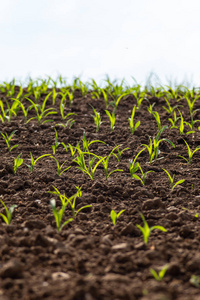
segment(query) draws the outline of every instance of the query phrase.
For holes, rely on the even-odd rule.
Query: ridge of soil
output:
[[[139,299],[144,300],[169,300],[200,299],[198,281],[194,286],[191,277],[200,275],[200,220],[195,214],[200,213],[200,159],[198,150],[194,155],[191,164],[176,156],[181,155],[187,157],[187,149],[183,137],[194,150],[200,143],[200,133],[181,136],[178,129],[166,129],[160,137],[167,138],[175,144],[175,149],[165,142],[161,142],[159,159],[149,164],[149,158],[146,150],[142,152],[138,159],[144,171],[155,171],[148,174],[144,187],[138,180],[131,178],[129,170],[129,159],[134,159],[135,155],[143,148],[142,144],[149,144],[149,136],[154,136],[158,132],[155,118],[147,112],[147,103],[143,102],[140,109],[135,116],[136,121],[141,120],[141,125],[132,135],[127,121],[136,102],[132,96],[120,101],[116,114],[116,124],[112,133],[108,118],[104,112],[105,106],[103,98],[96,100],[92,99],[90,93],[85,97],[76,91],[72,107],[66,106],[66,113],[72,112],[76,113],[74,126],[71,128],[56,126],[59,141],[76,146],[78,141],[81,146],[84,130],[88,140],[100,140],[106,143],[94,143],[89,146],[90,151],[100,156],[108,155],[115,145],[121,145],[120,149],[130,148],[123,152],[120,163],[113,155],[109,161],[109,171],[122,168],[124,172],[115,172],[106,181],[102,166],[98,167],[93,180],[79,170],[70,153],[60,145],[54,154],[60,164],[67,160],[65,166],[72,166],[59,177],[55,161],[48,156],[38,160],[32,173],[25,164],[30,164],[30,151],[35,159],[44,154],[53,154],[51,146],[55,143],[55,135],[54,126],[62,121],[59,115],[59,99],[54,106],[58,113],[50,117],[55,121],[38,126],[36,119],[25,124],[22,112],[20,112],[8,122],[1,124],[1,132],[10,134],[13,130],[17,130],[10,145],[18,144],[18,147],[9,152],[4,140],[0,136],[0,194],[7,207],[16,204],[11,224],[7,225],[0,219],[0,300],[26,299],[37,300],[43,299],[98,300],[124,299],[129,300]],[[47,192],[53,190],[53,186],[68,197],[76,193],[76,186],[82,186],[82,198],[77,198],[76,205],[77,210],[86,204],[93,207],[81,211],[71,223],[67,224],[58,234],[49,199],[56,198],[57,207],[60,207],[59,198]],[[142,234],[135,224],[143,225],[140,212],[144,215],[149,226],[160,225],[166,228],[168,232],[152,231],[147,245],[144,244]],[[162,107],[165,103],[164,99],[149,97],[150,103],[156,102],[154,109],[159,112],[162,125],[169,125],[169,115]],[[168,263],[168,269],[162,281],[156,281],[150,272],[150,267],[158,271]],[[103,121],[97,134],[93,120],[91,104],[100,113]],[[175,174],[175,182],[184,178],[186,181],[171,191],[169,179],[163,169],[169,170],[171,175]],[[13,172],[14,159],[21,153],[24,162],[14,176]],[[110,215],[112,208],[117,212],[125,210],[113,227]],[[190,114],[186,104],[180,109],[186,120]],[[71,210],[67,206],[64,221],[72,216]],[[47,108],[52,107],[51,100],[47,100]],[[30,110],[29,117],[34,116],[34,110]],[[40,98],[42,104],[46,95]],[[5,213],[2,205],[0,212]],[[1,94],[0,98],[5,98],[5,94]]]

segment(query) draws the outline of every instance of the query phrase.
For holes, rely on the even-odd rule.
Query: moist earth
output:
[[[53,107],[58,113],[50,117],[53,121],[39,125],[35,118],[26,124],[21,110],[7,122],[0,124],[1,132],[10,134],[16,129],[11,141],[11,146],[18,144],[10,153],[4,139],[0,135],[0,195],[7,207],[16,204],[10,225],[6,225],[1,217],[0,224],[0,300],[28,299],[35,300],[43,299],[98,300],[124,299],[129,300],[169,300],[200,299],[200,234],[199,230],[200,194],[200,151],[195,152],[190,165],[177,155],[188,157],[187,147],[183,139],[187,142],[193,151],[200,143],[200,133],[196,125],[195,133],[181,136],[178,128],[170,129],[169,114],[163,108],[166,104],[165,99],[148,96],[149,103],[145,99],[135,114],[135,121],[142,122],[133,135],[130,130],[128,119],[136,102],[134,96],[130,95],[121,100],[116,111],[115,129],[111,132],[109,119],[105,112],[105,105],[103,97],[93,100],[90,91],[84,98],[80,91],[75,91],[74,103],[66,103],[65,114],[73,112],[75,122],[72,127],[57,125],[67,123],[60,117],[60,94],[52,107],[51,96],[47,102],[47,108]],[[79,169],[71,154],[70,149],[66,149],[60,144],[53,155],[52,147],[55,143],[55,131],[56,127],[59,142],[81,147],[84,132],[88,141],[101,140],[106,144],[96,142],[89,145],[89,151],[98,156],[107,156],[117,144],[120,150],[127,148],[122,154],[119,162],[113,154],[109,161],[109,172],[119,168],[124,171],[115,172],[106,180],[102,164],[97,167],[93,180]],[[143,151],[137,159],[144,172],[153,171],[146,175],[145,185],[130,176],[129,160],[134,159],[138,152],[144,148],[143,144],[149,144],[149,137],[155,137],[158,132],[158,128],[155,118],[147,111],[149,104],[155,103],[153,109],[159,113],[162,126],[169,125],[160,136],[174,142],[175,148],[165,141],[160,143],[160,153],[157,159],[150,164],[147,149]],[[76,199],[76,210],[86,205],[92,205],[78,212],[76,217],[58,232],[50,203],[51,198],[55,198],[57,208],[61,208],[59,197],[50,193],[56,187],[60,193],[70,197],[75,194],[77,186],[81,188],[82,196]],[[26,164],[30,164],[30,151],[35,159],[44,154],[52,154],[60,164],[66,162],[64,167],[72,166],[59,176],[55,160],[47,156],[38,160],[32,173]],[[168,231],[164,232],[157,229],[152,231],[146,245],[142,233],[136,225],[144,226],[140,213],[143,214],[149,226],[161,225]],[[100,113],[103,121],[97,133],[92,115],[94,115],[91,105]],[[163,168],[176,177],[175,181],[186,179],[183,183],[171,190],[169,179]],[[150,267],[158,273],[166,264],[168,266],[165,276],[159,281],[154,278],[150,271]],[[185,119],[189,121],[189,111],[186,100],[182,99],[180,109]],[[20,153],[24,163],[13,174],[14,160]],[[113,225],[110,215],[111,210],[118,212],[125,210]],[[69,204],[66,209],[63,221],[73,217]],[[4,103],[12,100],[2,92],[0,96]],[[29,118],[36,116],[33,108],[28,114]],[[43,102],[47,94],[42,94],[39,103]],[[1,204],[0,212],[5,214],[5,210]],[[200,118],[198,111],[194,118]],[[112,112],[112,105],[107,109]],[[19,89],[16,85],[16,95]],[[139,170],[136,174],[140,176]]]

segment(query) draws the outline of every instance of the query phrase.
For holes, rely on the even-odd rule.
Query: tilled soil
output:
[[[89,150],[96,155],[105,156],[117,145],[121,145],[119,149],[130,148],[122,153],[120,162],[112,155],[109,161],[109,172],[115,169],[123,169],[123,172],[115,172],[106,181],[102,165],[98,166],[93,180],[79,170],[71,155],[70,150],[66,151],[62,145],[57,148],[55,156],[60,164],[67,160],[65,166],[71,166],[71,168],[58,177],[56,162],[50,157],[45,157],[38,160],[32,173],[26,165],[30,163],[30,151],[35,159],[44,154],[53,154],[51,146],[55,143],[55,135],[54,126],[59,123],[67,123],[62,121],[59,112],[59,96],[54,107],[59,114],[52,116],[53,122],[39,125],[35,119],[26,124],[21,110],[10,122],[0,123],[1,132],[10,134],[13,130],[17,130],[12,139],[11,146],[18,144],[18,147],[9,152],[3,137],[0,137],[0,194],[7,207],[16,204],[11,224],[7,226],[1,219],[0,230],[0,300],[29,299],[33,300],[48,299],[92,300],[104,299],[109,300],[114,299],[169,300],[200,299],[200,285],[198,281],[200,273],[200,234],[199,230],[200,194],[199,178],[200,174],[200,151],[195,153],[190,164],[176,155],[187,156],[187,149],[183,137],[193,150],[200,144],[200,134],[196,128],[195,134],[181,135],[178,129],[170,129],[169,114],[161,107],[166,104],[164,100],[149,96],[150,103],[156,103],[154,109],[160,113],[162,126],[168,125],[168,129],[163,132],[161,138],[167,138],[175,144],[175,149],[167,142],[160,142],[161,152],[157,160],[150,164],[147,149],[137,158],[144,172],[152,170],[146,177],[145,185],[130,176],[129,161],[143,148],[142,144],[149,144],[149,136],[156,136],[158,129],[155,119],[147,110],[148,102],[143,100],[140,110],[136,112],[135,121],[141,120],[141,124],[134,134],[131,134],[128,122],[133,106],[137,103],[132,95],[121,101],[116,112],[116,124],[112,133],[108,117],[104,112],[105,106],[103,98],[96,100],[92,99],[90,93],[84,98],[77,90],[72,106],[66,105],[65,113],[76,112],[75,122],[72,128],[56,126],[59,142],[76,146],[79,141],[81,148],[84,130],[88,140],[102,140],[105,144],[95,142],[89,146]],[[92,206],[80,211],[74,219],[58,233],[50,204],[52,198],[56,199],[57,207],[60,208],[59,197],[48,192],[54,190],[53,186],[68,197],[72,196],[76,191],[76,186],[82,187],[82,197],[76,199],[76,210],[87,204]],[[136,224],[144,226],[140,214],[141,212],[150,226],[160,225],[167,229],[167,233],[157,230],[152,231],[147,244],[144,244],[143,236]],[[91,104],[100,113],[103,121],[97,134],[93,120]],[[168,263],[167,271],[162,281],[156,281],[150,272],[150,268],[159,271]],[[186,181],[171,191],[169,179],[163,169],[169,170],[171,175],[175,174],[175,183],[182,178]],[[113,227],[110,216],[112,208],[117,212],[125,209]],[[24,161],[15,174],[13,172],[14,160],[20,153]],[[185,120],[189,120],[189,111],[185,100],[183,98],[181,110]],[[64,221],[73,216],[71,209],[67,205]],[[29,118],[35,116],[34,110],[30,110]],[[52,106],[50,97],[47,103],[47,108]],[[200,119],[199,111],[194,118]],[[5,100],[5,94],[1,94],[1,99]],[[2,205],[0,212],[5,213]],[[44,100],[44,94],[40,101]],[[111,105],[108,109],[112,111]]]

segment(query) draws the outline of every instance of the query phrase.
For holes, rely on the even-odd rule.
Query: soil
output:
[[[159,112],[162,126],[168,125],[168,129],[163,131],[161,138],[167,138],[175,144],[175,149],[167,142],[161,142],[159,158],[150,164],[147,149],[137,158],[144,172],[152,170],[146,177],[145,185],[130,176],[129,161],[143,148],[142,144],[149,144],[149,136],[156,136],[158,129],[155,119],[147,110],[147,101],[142,102],[140,110],[136,110],[135,121],[141,120],[141,124],[134,134],[131,134],[128,121],[136,101],[131,95],[120,101],[116,114],[116,125],[111,133],[109,120],[105,112],[105,104],[102,96],[97,100],[92,98],[90,92],[84,98],[80,92],[76,90],[74,101],[71,107],[67,103],[65,113],[73,112],[77,114],[72,128],[55,125],[63,122],[59,114],[60,94],[53,107],[59,113],[52,116],[53,122],[45,123],[39,126],[36,119],[25,124],[22,110],[9,122],[1,123],[1,132],[10,134],[13,130],[17,130],[13,136],[11,146],[18,144],[18,147],[9,152],[4,139],[0,136],[0,194],[7,207],[16,204],[11,224],[7,225],[0,219],[0,300],[28,299],[35,300],[45,299],[98,300],[124,299],[129,300],[171,300],[200,299],[199,281],[200,269],[200,223],[198,215],[200,211],[200,152],[195,153],[190,164],[176,155],[188,157],[184,137],[193,151],[200,143],[200,132],[196,129],[196,134],[180,135],[179,129],[170,129],[169,115],[163,108],[166,104],[164,99],[148,96],[150,103],[155,103],[154,110]],[[106,180],[102,165],[98,166],[93,181],[77,167],[68,149],[68,153],[61,144],[57,149],[55,156],[60,164],[67,160],[65,166],[71,166],[71,168],[58,177],[56,162],[50,157],[45,157],[38,160],[32,173],[26,165],[30,163],[30,151],[35,159],[44,153],[53,155],[52,146],[55,142],[54,126],[57,130],[59,142],[76,146],[78,141],[81,147],[84,130],[88,141],[100,140],[106,143],[92,143],[89,148],[91,152],[101,156],[108,155],[116,145],[121,145],[119,149],[130,148],[123,152],[120,161],[111,155],[109,162],[109,171],[122,168],[124,172],[115,172]],[[85,205],[93,205],[80,211],[74,219],[58,232],[50,204],[52,198],[56,199],[56,206],[60,208],[59,197],[48,192],[54,190],[53,186],[68,197],[72,196],[76,191],[76,186],[82,187],[82,196],[76,200],[76,210]],[[143,225],[140,213],[142,213],[150,227],[156,225],[164,226],[168,231],[153,230],[146,245],[143,236],[136,224]],[[97,133],[92,116],[93,112],[90,104],[101,114],[103,122]],[[167,271],[162,281],[156,281],[150,271],[150,267],[158,272],[168,263]],[[175,175],[175,182],[185,178],[184,183],[171,190],[169,178],[162,168]],[[189,112],[186,100],[182,99],[180,108],[185,120],[189,122]],[[13,172],[14,160],[20,153],[24,161],[15,174]],[[115,226],[111,222],[110,213],[112,209],[117,212],[125,210],[118,219]],[[67,205],[64,220],[72,217],[72,210]],[[2,92],[0,98],[4,101],[10,99]],[[51,96],[47,102],[47,108],[52,107]],[[29,118],[35,116],[34,109],[29,112]],[[196,112],[195,119],[200,119],[200,113]],[[40,99],[40,104],[45,99],[46,93]],[[0,212],[6,213],[2,205]],[[16,95],[20,89],[16,86]],[[112,106],[107,109],[112,112]]]

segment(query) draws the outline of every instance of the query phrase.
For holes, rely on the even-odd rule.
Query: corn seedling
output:
[[[132,110],[132,113],[130,118],[128,119],[130,128],[132,134],[134,134],[135,130],[140,126],[140,121],[136,122],[136,124],[134,124],[134,120],[136,105],[135,105]]]
[[[6,214],[7,215],[5,215],[1,213],[0,214],[0,215],[6,224],[8,225],[10,224],[12,219],[12,215],[14,211],[14,209],[18,206],[14,204],[15,205],[13,205],[8,209],[2,199],[0,199],[1,202],[4,207]]]
[[[83,151],[88,152],[89,152],[89,146],[92,144],[97,142],[100,143],[106,144],[106,143],[100,140],[95,140],[91,141],[87,140],[86,135],[84,130],[83,135],[82,141],[83,145]]]
[[[6,122],[4,121],[8,119],[7,112],[4,108],[4,105],[2,100],[0,100],[0,108],[1,110],[0,119],[2,122],[2,123]]]
[[[136,164],[136,161],[138,157],[145,149],[144,147],[143,149],[139,151],[137,155],[135,157],[133,161],[133,159],[129,160],[129,169],[131,176],[131,178],[135,177],[133,176],[137,171],[139,167],[139,163],[137,162]]]
[[[121,210],[118,214],[113,210],[111,210],[110,216],[113,224],[115,227],[116,222],[119,217],[125,210]]]
[[[57,114],[57,112],[55,111],[51,111],[54,109],[52,108],[45,109],[46,103],[51,93],[49,93],[45,98],[45,99],[42,105],[36,104],[30,99],[26,97],[27,100],[32,104],[29,109],[30,109],[34,108],[36,112],[36,117],[34,117],[30,118],[27,122],[28,122],[34,119],[37,119],[38,123],[38,125],[40,125],[48,122],[52,122],[54,120],[50,119],[42,121],[44,119],[48,116],[53,114]]]
[[[31,170],[29,171],[33,172],[33,170],[37,161],[42,158],[44,157],[51,156],[51,154],[45,154],[40,156],[36,159],[34,160],[32,153],[30,151],[31,161],[31,165],[26,164],[26,166]]]
[[[124,170],[120,169],[116,169],[114,170],[109,173],[108,172],[108,163],[111,156],[115,150],[116,149],[121,145],[117,145],[119,146],[115,146],[108,156],[103,157],[99,157],[100,161],[102,164],[104,169],[104,173],[106,178],[106,180],[115,172],[121,172]]]
[[[73,221],[73,218],[69,218],[69,219],[62,223],[62,221],[66,207],[68,203],[67,202],[64,206],[63,204],[60,210],[57,210],[56,206],[56,202],[55,199],[51,199],[50,202],[50,203],[53,213],[55,219],[58,232],[60,232],[64,226],[68,224],[69,222]]]
[[[170,128],[170,129],[177,128],[178,130],[178,126],[176,125],[177,121],[181,118],[179,116],[178,119],[175,111],[174,112],[174,119],[170,118],[168,118],[168,119],[172,125]]]
[[[11,144],[12,137],[17,130],[14,130],[9,136],[6,132],[4,135],[1,131],[1,134],[2,136],[5,141],[9,151],[10,153],[15,147],[16,149],[19,145],[18,144],[11,147],[10,143]]]
[[[172,114],[177,107],[180,107],[180,105],[176,105],[173,107],[172,107],[166,97],[164,97],[165,100],[167,104],[168,108],[164,106],[162,107],[170,114]]]
[[[189,123],[184,121],[182,114],[178,109],[180,116],[180,128],[179,126],[180,134],[183,135],[184,133],[184,124],[188,125],[188,126],[192,129]],[[186,135],[189,134],[196,132],[194,131],[189,131],[185,133]]]
[[[182,158],[189,164],[191,164],[191,161],[194,154],[196,152],[199,150],[200,150],[200,146],[197,146],[193,152],[191,150],[187,142],[183,139],[187,147],[188,151],[188,159],[180,155],[177,156],[181,158]]]
[[[22,153],[21,153],[16,157],[18,158],[14,159],[14,174],[16,174],[18,168],[22,165],[23,161],[22,157],[21,159],[20,157]]]
[[[82,151],[78,149],[79,154],[73,161],[79,165],[79,167],[76,167],[79,169],[84,173],[88,175],[92,181],[94,178],[94,174],[98,166],[103,160],[104,159],[103,157],[99,157],[92,153],[88,152],[82,152]],[[86,154],[90,155],[88,157],[89,163],[88,161],[88,166],[87,168],[85,160],[84,155]],[[96,163],[93,168],[93,165],[96,158],[98,159],[97,163]],[[91,156],[92,154],[93,158],[91,158]]]
[[[153,276],[155,279],[155,280],[160,281],[162,281],[165,275],[168,268],[168,264],[167,264],[157,273],[154,269],[150,268],[150,271]]]
[[[155,102],[151,105],[150,103],[149,106],[147,109],[150,114],[151,114],[155,111],[153,111],[153,107],[154,107],[156,103]]]
[[[101,91],[103,95],[105,104],[105,108],[107,109],[109,105],[108,102],[108,93],[106,93],[104,89],[101,89]]]
[[[145,245],[146,243],[147,245],[151,232],[156,229],[160,230],[164,232],[168,232],[167,231],[163,226],[156,225],[156,226],[149,227],[149,226],[145,219],[144,215],[140,213],[140,215],[143,221],[144,225],[144,227],[139,226],[141,225],[136,224],[137,228],[140,229],[143,235]]]
[[[81,197],[82,195],[82,193],[81,188],[80,188],[76,186],[77,192],[77,193],[68,199],[68,201],[70,205],[72,212],[72,213],[74,219],[80,211],[86,208],[92,207],[92,205],[87,205],[83,206],[77,210],[75,210],[76,201],[77,197]]]
[[[69,169],[72,167],[70,166],[66,168],[62,171],[62,168],[67,161],[68,160],[64,161],[64,162],[60,167],[60,165],[58,161],[55,157],[51,156],[49,156],[55,160],[57,166],[58,176],[60,176]]]
[[[123,152],[131,148],[128,147],[126,148],[122,150],[121,151],[118,147],[117,150],[117,154],[113,153],[113,157],[114,155],[117,159],[119,163],[121,159],[121,157]]]
[[[163,138],[159,140],[161,134],[167,127],[168,126],[164,126],[158,133],[156,137],[157,138],[153,138],[153,143],[152,140],[149,136],[150,143],[149,146],[145,144],[141,144],[144,146],[145,146],[148,151],[149,155],[149,163],[151,163],[154,159],[155,161],[160,153],[159,146],[159,145],[162,141],[166,141],[167,142],[174,148],[175,148],[175,145],[169,140],[165,138]]]
[[[116,119],[115,115],[115,111],[114,109],[111,116],[110,112],[107,110],[105,110],[105,111],[108,116],[110,121],[111,131],[112,133],[115,127],[115,123]]]
[[[147,99],[142,96],[141,98],[140,95],[138,97],[138,92],[137,91],[133,91],[132,93],[134,96],[137,102],[137,104],[136,109],[139,110],[141,105],[144,99],[145,100]]]
[[[68,146],[70,150],[70,151],[73,158],[76,152],[77,148],[73,146],[69,143],[68,142]],[[65,150],[66,148],[66,146],[65,148],[64,143],[61,144],[64,146]]]
[[[200,288],[200,275],[194,275],[194,273],[191,277],[189,282],[194,286],[197,288]]]
[[[137,174],[132,174],[132,176],[130,177],[137,179],[135,180],[139,180],[142,184],[142,185],[146,185],[145,184],[146,175],[151,172],[155,172],[151,170],[144,173],[139,163],[137,163],[137,170],[139,168],[141,172],[141,176],[142,175],[140,178]]]
[[[57,131],[54,127],[55,135],[55,144],[51,146],[53,151],[53,153],[54,155],[57,149],[61,143],[58,141],[58,136]]]
[[[56,89],[54,86],[52,89],[52,104],[55,105],[56,98],[58,93],[57,94]]]
[[[172,178],[168,171],[163,168],[163,169],[166,173],[168,176],[170,181],[171,189],[172,190],[178,185],[182,184],[185,180],[184,179],[180,180],[174,184],[175,173]]]
[[[96,111],[94,107],[92,106],[91,106],[93,110],[94,114],[93,116],[92,114],[92,116],[94,120],[94,122],[96,126],[96,132],[100,131],[99,130],[99,128],[102,123],[100,113]]]
[[[200,110],[200,109],[198,109],[194,110],[194,105],[196,101],[200,98],[199,94],[198,96],[195,97],[193,101],[190,101],[189,97],[187,96],[184,97],[186,98],[190,113],[191,121],[192,129],[193,127],[196,122],[200,122],[200,120],[195,120],[194,122],[194,114],[198,111]]]
[[[90,207],[92,207],[92,205],[88,205],[84,206],[77,210],[75,210],[76,201],[77,197],[81,197],[82,195],[82,193],[81,188],[76,186],[76,188],[77,192],[69,198],[65,196],[65,194],[62,195],[58,190],[58,189],[53,186],[53,188],[56,190],[52,192],[48,192],[50,193],[58,195],[61,201],[62,206],[64,206],[66,208],[67,205],[69,204],[72,211],[73,220],[79,212],[84,209]]]
[[[158,129],[160,132],[161,128],[161,124],[160,117],[157,111],[153,112],[152,114],[154,117],[156,121],[158,126]]]

